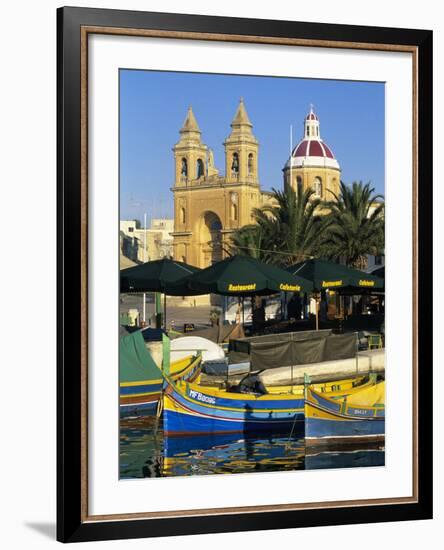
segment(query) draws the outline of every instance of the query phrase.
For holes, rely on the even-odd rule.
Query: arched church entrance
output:
[[[201,263],[201,267],[207,267],[223,259],[222,238],[222,230],[223,228],[221,220],[217,214],[211,211],[207,211],[201,216],[200,223],[200,248],[201,252],[200,257]]]

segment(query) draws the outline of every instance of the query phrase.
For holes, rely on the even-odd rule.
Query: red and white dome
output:
[[[287,162],[285,167],[299,168],[304,167],[323,167],[334,168],[340,170],[339,164],[330,148],[320,137],[320,128],[319,119],[311,107],[309,112],[305,118],[304,123],[304,134],[303,138],[296,146],[293,150],[291,157]]]
[[[304,139],[294,148],[292,153],[292,157],[307,157],[311,156],[316,157],[327,157],[331,159],[335,158],[332,152],[328,146],[320,139]]]
[[[316,114],[314,113],[312,109],[311,110],[308,114],[307,113],[306,120],[319,120]]]

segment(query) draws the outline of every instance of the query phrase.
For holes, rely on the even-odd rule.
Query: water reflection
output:
[[[306,454],[304,439],[297,435],[291,438],[287,436],[247,437],[240,435],[229,435],[181,437],[168,438],[163,435],[161,422],[153,418],[121,419],[120,442],[120,479],[171,476],[181,476],[272,471],[282,471],[304,469],[340,468],[384,465],[384,451],[381,447],[352,450],[316,451],[309,450]]]
[[[307,454],[305,457],[305,469],[350,468],[355,467],[384,466],[385,462],[385,453],[383,449],[376,449],[370,448],[368,449],[359,449],[335,451],[336,452],[327,451],[323,451],[316,454]]]
[[[165,445],[163,475],[168,476],[225,473],[240,473],[256,471],[294,470],[303,467],[304,447],[304,440],[271,437],[265,438],[255,438],[229,435],[231,436],[203,436],[188,438],[166,438]]]

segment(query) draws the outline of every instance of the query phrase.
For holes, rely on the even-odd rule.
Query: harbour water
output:
[[[291,437],[281,435],[250,437],[246,438],[239,434],[211,436],[175,437],[166,438],[163,434],[161,421],[151,417],[120,419],[120,479],[157,477],[280,471],[309,469],[384,466],[385,454],[382,447],[349,450],[349,448],[306,452],[303,434],[295,434]]]

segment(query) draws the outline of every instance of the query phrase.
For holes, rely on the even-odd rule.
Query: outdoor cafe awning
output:
[[[267,295],[280,292],[310,292],[313,288],[313,284],[302,276],[292,274],[285,270],[273,265],[267,264],[246,256],[236,255],[225,259],[207,268],[193,274],[174,284],[170,285],[169,289],[173,294],[178,295],[214,294],[244,296]]]
[[[200,269],[185,263],[169,259],[162,259],[148,262],[120,271],[120,292],[160,292],[168,294],[168,290],[170,285],[189,275],[200,271]]]
[[[341,292],[361,294],[373,291],[382,291],[384,288],[384,279],[371,274],[329,261],[320,259],[311,259],[291,266],[288,270],[290,273],[304,277],[312,282],[315,290],[319,291],[324,290],[336,290]]]

